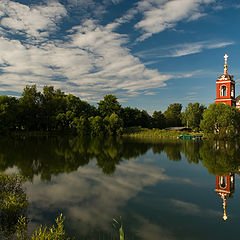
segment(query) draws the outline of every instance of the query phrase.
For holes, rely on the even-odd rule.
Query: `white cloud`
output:
[[[95,165],[95,160],[83,168],[80,167],[77,171],[70,174],[62,174],[52,178],[51,184],[40,182],[40,178],[35,178],[33,183],[26,183],[26,192],[29,199],[30,207],[30,218],[41,223],[45,222],[43,213],[48,212],[52,210],[53,212],[57,209],[65,212],[67,217],[73,222],[81,223],[81,235],[90,231],[88,230],[100,228],[109,231],[109,222],[114,217],[120,216],[119,212],[129,200],[133,198],[146,187],[155,185],[158,181],[168,181],[172,179],[165,174],[163,169],[145,164],[141,164],[135,160],[131,160],[118,165],[114,176],[107,175],[103,175],[100,170]]]
[[[213,49],[225,47],[231,45],[235,43],[233,42],[219,42],[205,41],[201,41],[203,42],[189,43],[188,43],[180,45],[175,46],[175,47],[170,54],[170,57],[178,57],[187,55],[201,52],[205,49]]]
[[[49,34],[49,32],[55,31],[57,27],[56,22],[60,20],[62,17],[66,16],[66,9],[61,4],[56,1],[51,1],[46,5],[42,5],[31,7],[15,2],[7,0],[2,0],[0,3],[0,10],[4,15],[1,20],[1,26],[2,26],[14,34],[27,34],[28,37],[37,39],[42,40],[46,38]]]
[[[193,21],[198,19],[206,15],[203,11],[203,7],[211,3],[216,1],[214,0],[174,0],[170,1],[164,0],[141,0],[135,7],[131,9],[121,18],[116,20],[116,27],[123,23],[130,21],[136,14],[141,13],[143,14],[143,19],[138,22],[135,26],[136,30],[141,30],[143,34],[138,39],[138,41],[142,41],[156,33],[162,32],[167,29],[175,27],[177,23],[183,20],[189,21]]]
[[[174,207],[174,211],[180,212],[184,214],[192,215],[207,216],[220,216],[222,215],[220,211],[216,211],[211,209],[206,209],[202,208],[198,205],[193,203],[183,201],[175,199],[172,199],[170,200]]]
[[[208,40],[208,41],[193,42],[174,45],[172,46],[167,46],[160,48],[155,48],[143,51],[136,53],[137,56],[144,59],[149,58],[151,59],[169,57],[179,57],[197,53],[199,53],[207,49],[214,49],[226,47],[235,44],[235,43],[231,41],[219,41],[211,40],[213,41]]]
[[[2,34],[0,38],[1,55],[0,56],[0,91],[8,91],[21,92],[25,85],[30,84],[37,84],[40,88],[46,85],[53,85],[57,88],[61,88],[65,93],[72,93],[88,101],[94,102],[98,101],[106,94],[111,92],[115,94],[124,101],[125,96],[129,97],[138,95],[140,92],[161,87],[166,86],[166,80],[177,77],[172,74],[161,74],[156,70],[148,68],[140,61],[138,57],[132,55],[130,50],[127,46],[128,42],[128,36],[114,32],[115,27],[123,21],[131,18],[136,13],[136,9],[130,9],[127,15],[113,23],[102,27],[97,21],[92,20],[82,21],[76,26],[69,30],[64,40],[55,39],[51,39],[51,34],[61,28],[61,24],[63,17],[67,17],[67,9],[57,1],[50,1],[46,4],[37,6],[33,4],[31,7],[15,2],[8,0],[4,0],[0,2],[0,12],[2,16],[0,23],[0,30]],[[143,0],[137,4],[137,11],[143,11],[145,18],[153,9],[168,9],[167,5],[169,1]],[[171,50],[171,56],[179,56],[193,53],[209,47],[195,44],[187,46],[178,46],[178,48]],[[81,0],[76,1],[69,0],[68,5],[77,4],[83,6],[87,10],[87,3]],[[92,1],[88,1],[90,9],[96,7],[96,2]],[[211,48],[221,47],[229,43],[219,43]],[[102,5],[113,4],[111,0],[105,0]],[[199,5],[208,1],[195,1],[195,5]],[[15,37],[15,33],[21,34],[21,40]],[[199,13],[195,11],[190,14],[189,18]],[[171,19],[179,19],[173,16]]]
[[[149,240],[149,239],[154,240],[159,240],[160,237],[161,239],[162,240],[172,240],[176,239],[176,238],[173,233],[169,230],[158,225],[150,222],[149,220],[144,218],[144,217],[136,215],[138,216],[136,216],[139,226],[135,231],[137,235],[140,239]]]
[[[143,33],[136,41],[142,41],[150,37],[154,34],[159,33],[167,29],[173,29],[179,22],[184,21],[194,21],[198,19],[207,15],[204,8],[211,3],[215,3],[215,0],[170,0],[172,1],[164,0],[140,0],[135,6],[127,11],[125,15],[115,20],[115,21],[112,25],[113,28],[117,28],[121,24],[131,21],[137,14],[143,14],[142,20],[138,21],[135,25],[135,30],[139,30]]]
[[[5,36],[0,38],[0,46],[2,50],[0,58],[0,68],[2,72],[0,76],[0,91],[10,91],[21,92],[26,84],[32,84],[36,83],[40,88],[46,85],[53,85],[58,88],[60,88],[67,93],[72,93],[89,101],[97,101],[110,92],[115,93],[120,90],[123,94],[126,93],[130,96],[134,96],[143,90],[161,87],[166,85],[165,81],[171,78],[172,75],[161,74],[156,70],[146,68],[144,64],[140,62],[138,58],[133,56],[130,51],[126,46],[128,42],[127,36],[113,32],[110,25],[105,26],[101,26],[96,22],[92,20],[88,20],[78,26],[72,28],[65,37],[65,41],[53,40],[49,37],[66,14],[66,10],[62,5],[57,2],[51,2],[46,5],[28,7],[19,3],[4,0],[0,5],[0,10],[4,11],[8,16],[3,18],[0,25],[9,28],[5,32]],[[16,33],[23,33],[25,38],[24,41],[16,40],[12,40],[7,37],[8,32]],[[11,8],[6,8],[8,4]]]
[[[141,29],[143,31],[143,35],[139,39],[140,41],[144,40],[149,37],[153,34],[161,32],[169,28],[173,28],[179,21],[186,20],[195,20],[204,15],[204,13],[201,13],[202,9],[202,5],[211,3],[215,0],[182,0],[162,1],[154,0],[156,1],[150,0],[142,0],[138,7],[143,9],[144,19],[138,22],[135,26],[137,29]]]

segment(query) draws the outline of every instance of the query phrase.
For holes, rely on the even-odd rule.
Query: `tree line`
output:
[[[166,111],[154,111],[151,116],[147,111],[129,107],[122,107],[119,103],[115,95],[109,94],[104,97],[104,99],[98,102],[98,108],[92,105],[71,94],[66,94],[59,89],[55,90],[53,86],[44,86],[42,92],[38,91],[36,85],[32,85],[24,87],[21,98],[6,96],[0,96],[0,132],[21,131],[71,131],[76,132],[80,135],[90,135],[94,136],[107,135],[118,135],[122,134],[124,128],[139,126],[145,128],[156,128],[163,129],[168,127],[185,126],[197,131],[201,129],[206,133],[213,134],[223,137],[237,135],[240,121],[240,112],[235,108],[222,104],[212,104],[207,108],[203,105],[199,103],[189,103],[184,112],[180,103],[174,103],[169,105]]]

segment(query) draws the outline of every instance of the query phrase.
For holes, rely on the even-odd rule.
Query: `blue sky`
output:
[[[123,106],[129,106],[147,110],[150,114],[155,110],[165,110],[169,104],[177,102],[186,106],[190,102],[199,102],[207,106],[215,100],[215,86],[217,77],[223,74],[224,54],[228,54],[229,73],[234,75],[237,84],[236,95],[240,95],[240,68],[239,64],[240,49],[239,44],[240,34],[238,27],[240,20],[240,1],[234,0],[109,0],[5,0],[0,0],[0,94],[5,95],[20,96],[25,85],[36,84],[40,91],[44,85],[52,85],[67,93],[71,93],[95,105],[105,95],[110,93],[115,94]]]

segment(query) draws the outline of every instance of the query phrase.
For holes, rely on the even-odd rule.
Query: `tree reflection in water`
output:
[[[98,166],[104,174],[113,174],[117,166],[121,161],[139,157],[151,149],[154,154],[159,154],[165,152],[169,160],[176,161],[180,161],[184,155],[188,162],[197,164],[200,162],[208,169],[209,173],[221,175],[231,173],[237,173],[240,165],[240,149],[238,144],[234,143],[202,141],[202,142],[161,139],[157,140],[118,138],[95,138],[93,139],[80,137],[72,138],[50,137],[52,138],[38,138],[33,138],[20,139],[2,138],[0,141],[0,170],[3,171],[7,169],[16,166],[19,170],[21,174],[31,180],[33,179],[34,175],[40,175],[42,180],[51,180],[51,176],[66,172],[67,173],[77,170],[81,166],[87,165],[91,161],[96,159]]]
[[[230,142],[221,142],[201,141],[203,142],[162,139],[157,140],[147,139],[111,138],[97,138],[91,139],[86,137],[64,138],[60,137],[40,138],[34,138],[18,139],[4,138],[0,139],[0,171],[4,171],[15,166],[19,169],[20,174],[32,181],[35,175],[39,175],[43,181],[50,181],[52,176],[55,176],[61,173],[69,173],[75,171],[80,167],[96,161],[96,164],[104,174],[113,174],[121,162],[136,158],[151,150],[155,155],[166,154],[169,160],[174,161],[179,161],[186,159],[189,164],[201,164],[206,168],[210,174],[217,175],[216,179],[222,176],[227,176],[230,174],[239,174],[240,158],[240,150],[238,144]],[[220,196],[223,200],[223,209],[226,212],[226,199],[232,196],[233,190],[225,199]],[[228,215],[225,213],[224,216]]]

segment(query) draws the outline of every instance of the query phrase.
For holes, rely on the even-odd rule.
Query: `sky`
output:
[[[14,0],[0,0],[0,95],[7,95],[20,97],[25,86],[36,84],[39,91],[46,85],[59,88],[67,94],[71,93],[95,105],[107,94],[115,94],[123,107],[129,106],[140,109],[144,109],[151,113],[156,110],[165,111],[171,103],[182,103],[183,109],[191,102],[198,102],[207,106],[215,101],[216,93],[216,80],[224,72],[224,53],[229,55],[228,64],[229,74],[233,75],[236,82],[236,95],[240,95],[240,68],[239,64],[240,49],[239,40],[240,4],[239,0]]]

